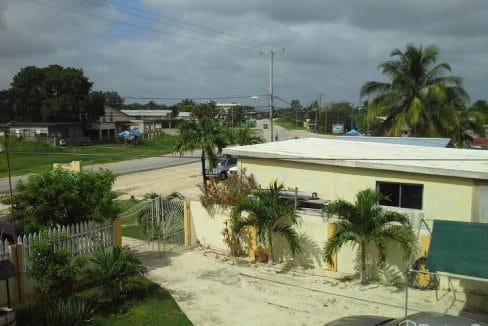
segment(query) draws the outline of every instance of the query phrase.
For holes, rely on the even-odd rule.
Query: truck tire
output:
[[[227,179],[227,173],[224,171],[222,171],[219,176],[220,176],[220,180],[224,180]]]

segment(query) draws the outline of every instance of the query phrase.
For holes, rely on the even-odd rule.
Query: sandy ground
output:
[[[202,178],[200,173],[201,163],[192,163],[183,165],[136,173],[118,176],[116,179],[113,189],[119,193],[121,199],[128,199],[132,195],[137,199],[143,198],[144,194],[151,192],[155,192],[163,196],[168,195],[173,192],[180,192],[186,197],[192,199],[197,199],[199,194],[198,184],[202,182]]]
[[[356,280],[344,281],[340,279],[341,275],[317,269],[308,270],[290,269],[283,265],[257,265],[245,260],[235,260],[218,251],[200,248],[188,249],[173,253],[160,254],[151,250],[155,247],[141,245],[136,247],[148,268],[147,276],[155,282],[168,289],[190,320],[196,325],[320,325],[341,317],[364,314],[397,317],[404,316],[405,291],[396,287],[376,284],[361,286]],[[464,303],[449,294],[444,293],[438,301],[435,297],[435,291],[421,291],[411,289],[409,293],[409,313],[420,311],[430,311],[445,312],[457,315]],[[488,321],[488,316],[465,314],[469,316]],[[134,240],[124,238],[124,243],[134,245]]]

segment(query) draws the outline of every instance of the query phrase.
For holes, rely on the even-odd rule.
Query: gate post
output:
[[[122,248],[122,218],[118,217],[113,220],[113,232],[114,246],[119,247],[117,248]]]
[[[192,245],[192,237],[191,228],[192,224],[191,219],[191,208],[190,201],[188,200],[184,200],[184,243],[187,247],[188,246]]]

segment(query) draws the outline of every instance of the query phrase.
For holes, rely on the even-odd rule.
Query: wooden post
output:
[[[336,227],[337,227],[335,223],[327,223],[326,238],[328,240],[334,235],[336,231]],[[333,256],[332,262],[333,260],[333,265],[327,264],[327,270],[335,272],[339,271],[338,270],[337,261],[337,251]]]
[[[114,242],[114,246],[121,248],[122,248],[122,218],[118,217],[113,220],[113,230]]]
[[[298,206],[298,187],[295,187],[295,193],[294,204],[296,210]]]
[[[184,204],[184,233],[185,245],[189,247],[192,243],[192,238],[191,227],[192,225],[191,220],[191,216],[190,201],[185,199]]]
[[[22,242],[17,244],[9,245],[10,256],[10,260],[17,270],[16,283],[15,289],[17,301],[22,304],[23,300],[23,286],[22,277],[24,273],[23,254],[23,246]]]

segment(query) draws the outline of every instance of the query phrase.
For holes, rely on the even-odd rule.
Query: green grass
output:
[[[131,213],[130,209],[144,202],[140,200],[119,200],[118,203],[120,210],[120,216],[122,216],[122,235],[128,237],[134,238],[142,240],[146,240],[147,236],[143,233],[141,228],[138,224],[137,217],[137,213]]]
[[[173,326],[193,325],[181,310],[175,301],[167,291],[163,289],[159,289],[143,299],[126,313],[113,315],[105,317],[99,317],[94,320],[94,325],[106,326],[113,325],[119,326],[152,325],[175,325]]]
[[[87,146],[67,147],[55,146],[42,142],[37,142],[24,140],[19,142],[15,139],[10,139],[10,163],[12,176],[39,172],[44,170],[51,169],[53,163],[67,163],[76,160],[82,161],[82,165],[99,164],[140,158],[148,156],[159,156],[172,153],[176,142],[176,137],[169,135],[163,135],[154,139],[141,141],[143,142],[136,146],[121,144],[102,144]],[[8,173],[6,155],[4,151],[0,155],[0,177],[6,177]],[[3,145],[3,139],[0,139]]]
[[[300,124],[297,126],[295,121],[291,121],[284,118],[277,118],[279,119],[275,119],[274,122],[275,123],[281,127],[286,129],[289,130],[305,130],[305,129],[302,124],[301,126]]]

